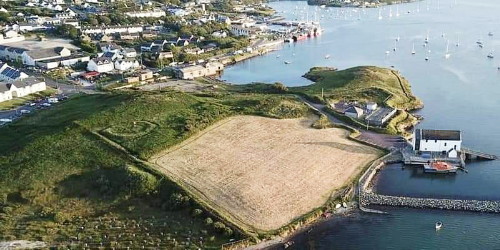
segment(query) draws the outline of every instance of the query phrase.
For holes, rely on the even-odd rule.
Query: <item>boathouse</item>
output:
[[[439,130],[419,129],[415,129],[413,137],[413,150],[420,152],[439,152],[447,154],[450,157],[457,157],[458,153],[461,149],[462,138],[461,131],[455,130]]]

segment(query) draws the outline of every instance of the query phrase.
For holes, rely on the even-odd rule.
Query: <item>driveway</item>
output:
[[[302,101],[312,108],[323,114],[328,117],[331,122],[337,124],[341,124],[352,129],[358,130],[361,134],[356,139],[390,150],[405,148],[408,144],[406,140],[402,137],[398,135],[393,135],[383,134],[361,128],[354,127],[346,122],[342,121],[330,114],[322,110],[327,106],[323,104],[314,103],[307,100],[305,98],[299,97]]]

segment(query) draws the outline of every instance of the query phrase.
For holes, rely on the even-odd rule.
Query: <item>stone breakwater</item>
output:
[[[500,201],[472,200],[461,200],[443,199],[421,198],[404,197],[380,195],[378,194],[363,192],[360,197],[361,206],[375,205],[395,206],[417,208],[439,209],[448,210],[456,210],[480,212],[500,213]]]

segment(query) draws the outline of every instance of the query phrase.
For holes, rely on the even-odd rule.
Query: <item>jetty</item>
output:
[[[468,148],[462,147],[461,152],[464,156],[466,160],[470,160],[474,159],[481,160],[497,160],[498,158],[496,155],[485,153],[479,151],[475,151]]]

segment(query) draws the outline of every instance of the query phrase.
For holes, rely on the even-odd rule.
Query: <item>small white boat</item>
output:
[[[413,55],[417,54],[416,53],[415,49],[415,45],[413,43],[413,47],[411,53]]]
[[[425,61],[429,61],[430,60],[429,57],[425,57]]]
[[[493,52],[490,52],[487,56],[488,58],[493,59],[494,57]]]
[[[400,36],[397,36],[395,40],[398,42],[400,41]]]
[[[280,55],[276,55],[276,58],[280,58]]]
[[[386,55],[390,54],[390,51],[386,51],[385,53]]]
[[[330,57],[330,55],[328,53],[326,56],[325,54],[325,59],[329,59]]]
[[[284,64],[291,64],[291,61],[284,61]]]
[[[494,33],[493,32],[489,32],[488,35],[489,36],[494,36]]]
[[[450,58],[451,55],[449,51],[449,41],[448,39],[447,44],[445,56],[446,59]]]
[[[436,230],[440,230],[442,228],[443,224],[442,222],[436,222],[435,227]]]

